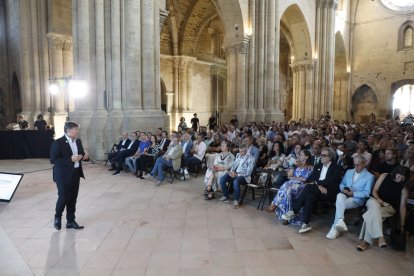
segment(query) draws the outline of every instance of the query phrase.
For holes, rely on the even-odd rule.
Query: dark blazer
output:
[[[191,150],[193,146],[193,141],[190,139],[188,142],[187,146],[185,150],[184,152],[183,150],[183,157],[186,158],[191,156]],[[181,145],[183,148],[184,150],[184,146],[185,142],[183,141],[181,141]]]
[[[74,162],[72,162],[71,157],[73,155],[72,150],[67,140],[66,136],[62,136],[62,137],[56,140],[52,143],[50,155],[50,163],[54,164],[53,171],[53,179],[56,183],[65,185],[66,184],[71,184],[73,174],[75,169],[74,166]],[[78,154],[84,156],[85,154],[82,144],[81,139],[76,139],[76,142],[78,150]],[[83,173],[82,166],[82,161],[79,161],[79,169],[80,177],[85,178]]]
[[[322,163],[317,164],[314,168],[311,174],[307,180],[307,182],[312,182],[316,181],[318,185],[324,186],[327,190],[327,196],[328,200],[335,202],[336,196],[339,192],[339,185],[341,181],[343,173],[342,169],[339,165],[334,162],[331,162],[324,180],[319,180],[323,165]]]
[[[123,146],[122,144],[123,140],[121,139],[117,146],[117,150],[120,151],[121,149],[125,149],[124,150],[128,147],[131,142],[132,141],[128,138],[127,138]]]
[[[131,155],[125,156],[127,157],[132,155],[135,154],[139,147],[140,142],[141,141],[137,139],[133,141],[131,146],[130,149],[125,148],[127,149],[125,150],[129,152],[127,153]]]
[[[171,141],[167,138],[165,138],[165,142],[163,143],[163,140],[160,140],[160,144],[163,144],[162,148],[162,151],[165,152],[166,152]]]

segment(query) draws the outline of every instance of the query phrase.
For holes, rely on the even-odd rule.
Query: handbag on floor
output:
[[[390,245],[394,250],[399,251],[405,251],[406,245],[406,234],[405,230],[395,228],[393,229],[392,230],[390,236]]]

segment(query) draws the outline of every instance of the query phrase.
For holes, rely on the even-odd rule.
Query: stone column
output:
[[[313,62],[305,61],[300,61],[290,65],[292,69],[293,75],[293,102],[292,119],[310,119],[314,116],[313,93],[313,72],[314,66]]]
[[[255,107],[255,92],[256,88],[255,81],[256,80],[255,75],[255,57],[256,49],[255,45],[256,41],[256,23],[255,25],[256,18],[255,14],[256,6],[255,8],[256,2],[253,0],[249,0],[249,23],[251,27],[252,34],[250,36],[249,50],[248,71],[248,97],[247,106],[246,121],[254,121],[256,112]]]
[[[112,63],[111,65],[112,73],[111,77],[112,81],[112,96],[111,94],[112,102],[112,110],[117,111],[122,109],[122,94],[121,79],[122,81],[121,72],[121,23],[120,0],[110,0],[111,6],[111,25],[110,29],[111,45],[110,52],[111,50],[111,59]]]
[[[96,30],[95,41],[96,57],[95,61],[96,67],[96,76],[95,83],[96,81],[96,86],[97,100],[96,98],[97,106],[97,112],[102,112],[102,116],[106,115],[106,110],[104,113],[104,110],[107,104],[108,90],[107,92],[106,87],[105,76],[105,17],[104,19],[105,13],[104,0],[95,0],[95,22]]]
[[[160,38],[155,32],[154,21],[154,0],[141,0],[141,37],[144,38],[141,42],[141,61],[145,68],[142,72],[142,89],[143,105],[145,110],[160,110],[160,107],[156,106],[156,98],[160,96],[158,94],[161,92],[155,88],[160,86],[155,83],[156,82],[160,83],[160,79],[154,80],[155,64],[155,40]],[[159,20],[157,17],[157,25]],[[159,52],[158,57],[159,59]]]
[[[259,1],[258,6],[259,4],[259,8],[257,11],[258,16],[257,17],[257,22],[258,26],[257,31],[258,43],[257,64],[258,62],[256,78],[257,82],[257,87],[256,91],[257,95],[256,120],[257,121],[264,121],[264,106],[265,84],[265,44],[266,24],[265,20],[266,16],[266,1]]]
[[[73,62],[72,39],[65,38],[63,45],[62,51],[63,57],[63,76],[65,77],[69,77],[73,75]],[[69,97],[66,96],[64,99],[65,101],[65,110],[70,112],[74,110],[74,100],[69,94]]]
[[[142,97],[142,90],[141,69],[142,65],[141,60],[141,16],[141,6],[139,1],[131,0],[123,0],[123,9],[122,17],[123,21],[122,25],[124,30],[122,33],[123,34],[122,45],[122,60],[124,65],[122,73],[123,85],[123,102],[124,109],[137,109],[141,110],[143,108]]]
[[[64,76],[63,63],[63,47],[64,41],[63,37],[55,34],[48,34],[49,42],[49,53],[50,51],[49,57],[51,66],[50,67],[50,79],[61,79],[56,81],[49,80],[49,85],[53,84],[59,85],[59,95],[52,95],[53,109],[56,114],[61,114],[65,113],[63,90],[65,87],[64,81],[61,80]]]
[[[174,98],[173,103],[173,107],[172,111],[176,113],[179,112],[179,61],[180,63],[179,57],[174,56],[172,60],[173,64],[173,91],[174,95],[173,96]]]
[[[237,91],[237,103],[238,117],[240,121],[245,121],[246,117],[246,100],[247,96],[246,91],[246,83],[247,85],[246,76],[246,57],[248,49],[249,43],[249,38],[245,37],[243,42],[236,45],[237,51],[237,83],[236,87]]]
[[[193,61],[189,61],[187,65],[187,103],[186,110],[189,111],[193,111],[193,101],[192,94],[193,96],[192,85],[193,73],[194,63]]]
[[[188,60],[182,57],[180,58],[179,67],[179,110],[181,113],[187,111],[187,66]]]
[[[316,38],[317,60],[315,76],[315,90],[318,94],[313,104],[321,106],[317,110],[316,118],[327,111],[332,112],[333,90],[333,79],[334,57],[334,34],[335,14],[335,10],[337,6],[336,0],[316,0],[316,33],[315,31]]]
[[[275,77],[275,50],[274,52],[276,42],[275,41],[275,24],[276,20],[275,15],[275,0],[271,0],[267,2],[266,17],[267,21],[266,36],[267,41],[266,42],[267,53],[266,58],[266,87],[264,92],[266,96],[265,97],[265,121],[271,122],[272,118],[272,113],[274,113],[274,105],[275,83],[274,81]]]
[[[225,48],[227,65],[227,90],[226,105],[223,109],[222,116],[222,123],[229,122],[232,117],[232,115],[236,113],[237,105],[237,51],[235,45],[230,45]]]

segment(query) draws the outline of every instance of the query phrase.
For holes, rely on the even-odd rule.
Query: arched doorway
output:
[[[338,31],[335,36],[335,56],[334,79],[334,87],[333,110],[333,118],[339,120],[346,120],[349,108],[348,105],[348,83],[347,60],[345,48],[345,44],[341,33]]]
[[[393,97],[392,108],[393,112],[392,113],[394,118],[398,116],[401,120],[409,114],[414,114],[414,84],[405,84],[397,89],[394,94]]]
[[[22,112],[21,101],[20,85],[19,82],[16,72],[14,72],[12,78],[12,83],[11,87],[12,93],[12,102],[11,113],[13,119],[14,117],[16,121],[17,119],[17,115],[21,113]]]
[[[365,123],[369,122],[371,112],[372,113],[376,114],[377,110],[377,97],[375,93],[372,88],[368,85],[364,84],[355,90],[355,92],[352,97],[352,114],[353,112],[355,122],[360,123]]]

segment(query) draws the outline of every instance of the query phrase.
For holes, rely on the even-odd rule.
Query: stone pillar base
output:
[[[270,123],[274,121],[277,122],[284,122],[284,114],[281,112],[271,111],[273,112],[266,112],[264,118],[265,123]]]
[[[232,118],[233,120],[233,115],[237,115],[238,121],[238,128],[240,128],[246,121],[246,110],[244,109],[227,109],[223,111],[221,115],[221,123],[224,124],[229,124],[231,120]]]
[[[122,133],[126,131],[130,134],[132,132],[137,130],[155,133],[155,130],[161,126],[164,130],[167,125],[168,116],[162,111],[130,110],[119,110],[107,112],[106,110],[97,110],[96,112],[90,111],[77,111],[70,114],[70,119],[80,124],[80,135],[84,148],[89,151],[92,160],[105,160],[106,154],[111,148],[114,143],[118,143],[121,137]]]

